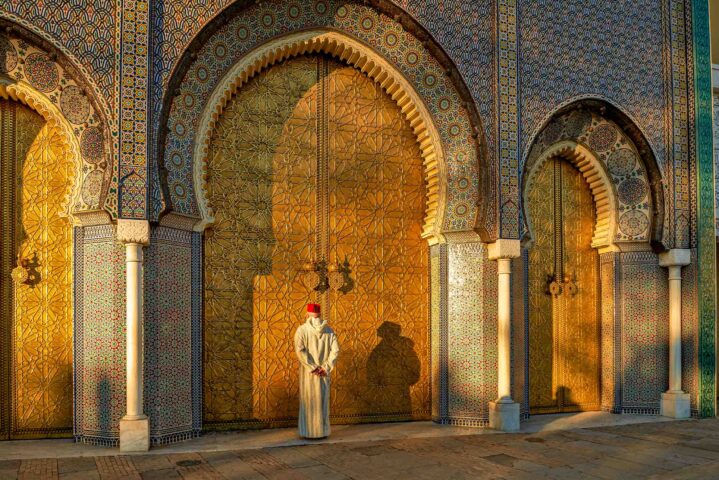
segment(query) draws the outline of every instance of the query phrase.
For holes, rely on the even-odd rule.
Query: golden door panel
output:
[[[355,70],[321,56],[304,56],[278,64],[254,78],[232,98],[213,134],[208,163],[208,195],[217,221],[205,238],[204,411],[207,427],[269,426],[294,423],[297,414],[298,366],[292,343],[295,330],[303,320],[306,301],[320,301],[341,342],[342,354],[333,380],[332,411],[335,421],[350,422],[384,417],[425,418],[429,406],[427,373],[426,248],[420,237],[424,199],[421,156],[411,131],[396,105],[372,81]],[[302,265],[311,260],[344,261],[346,256],[354,285],[348,294],[310,292],[302,283]],[[415,377],[398,382],[393,371],[391,381],[373,378],[368,372],[369,363],[399,354],[387,347],[401,348]],[[393,343],[381,343],[377,331],[384,320],[390,321],[381,332]],[[397,402],[374,400],[379,391],[396,398]],[[382,263],[388,270],[389,279],[373,270]],[[404,381],[401,392],[394,386]]]
[[[542,166],[528,192],[528,213],[535,242],[529,252],[530,394],[530,410],[533,414],[583,410],[595,410],[599,408],[599,346],[600,339],[598,307],[598,254],[590,245],[595,216],[593,201],[589,187],[579,172],[568,162],[554,158]]]
[[[274,67],[246,84],[229,103],[213,134],[208,161],[208,199],[215,213],[215,223],[205,236],[204,392],[204,420],[209,424],[252,422],[296,416],[296,400],[284,393],[298,389],[290,341],[307,296],[298,280],[297,273],[306,259],[311,258],[315,210],[316,108],[316,59],[298,58]]]
[[[421,238],[425,195],[421,155],[414,135],[396,104],[374,83],[356,69],[330,61],[327,81],[329,122],[329,262],[348,263],[355,286],[345,295],[333,294],[329,296],[330,322],[340,338],[343,353],[333,380],[332,417],[345,421],[364,417],[379,419],[426,419],[430,414],[428,322],[428,254],[426,241]]]
[[[589,186],[579,171],[568,162],[561,161],[562,192],[563,262],[564,275],[568,282],[559,298],[564,304],[561,309],[563,316],[560,323],[558,348],[559,384],[562,390],[562,405],[564,410],[598,410],[600,406],[600,328],[598,306],[599,292],[598,253],[591,245],[595,216],[594,203]]]
[[[543,164],[530,187],[527,197],[527,213],[532,226],[533,244],[528,253],[529,267],[528,271],[529,293],[528,301],[529,329],[529,397],[530,407],[534,409],[557,409],[557,402],[553,380],[553,351],[554,345],[553,302],[548,290],[549,277],[554,273],[554,239],[555,225],[553,198],[554,184],[554,162],[548,161]]]
[[[68,219],[62,215],[68,186],[73,177],[73,162],[63,149],[59,133],[28,107],[13,102],[1,101],[3,140],[14,137],[13,147],[2,147],[2,173],[18,180],[12,187],[3,182],[3,242],[13,246],[4,250],[3,272],[4,293],[13,292],[14,298],[3,297],[3,305],[15,305],[12,311],[5,310],[3,322],[11,321],[12,348],[10,425],[9,437],[26,438],[70,435],[72,426],[72,232]],[[13,282],[9,274],[20,261],[28,275],[26,282]],[[13,222],[14,228],[6,228]]]

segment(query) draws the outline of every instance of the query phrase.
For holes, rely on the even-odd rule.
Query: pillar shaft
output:
[[[498,401],[505,403],[512,402],[511,393],[511,279],[511,258],[497,258],[498,266],[498,356],[497,360],[498,370]]]
[[[690,396],[682,391],[682,384],[681,380],[682,374],[681,344],[682,340],[681,331],[682,300],[681,296],[682,282],[681,267],[690,263],[691,256],[689,249],[673,249],[659,255],[659,262],[661,266],[668,268],[669,332],[669,390],[661,395],[660,409],[661,415],[674,418],[688,418],[690,414]]]
[[[669,269],[669,343],[669,392],[682,392],[681,377],[682,372],[681,341],[681,310],[682,306],[681,301],[681,265],[671,265]]]
[[[118,240],[125,244],[126,254],[126,409],[126,414],[120,422],[120,450],[124,452],[140,452],[149,450],[150,440],[150,431],[149,420],[144,411],[143,399],[144,381],[144,360],[143,356],[144,334],[144,320],[143,286],[144,269],[143,246],[149,244],[150,230],[149,223],[144,220],[132,220],[118,219],[117,234]]]
[[[129,242],[126,246],[126,318],[127,336],[126,340],[127,402],[127,409],[125,419],[137,419],[145,417],[143,409],[143,331],[142,318],[143,294],[142,290],[143,282],[143,245]]]
[[[498,397],[496,401],[489,404],[489,421],[490,427],[499,430],[511,432],[520,430],[520,423],[519,404],[513,401],[511,397],[511,289],[511,259],[520,256],[520,244],[518,240],[501,239],[488,246],[488,259],[497,261],[498,273],[498,299],[497,378],[497,389]]]

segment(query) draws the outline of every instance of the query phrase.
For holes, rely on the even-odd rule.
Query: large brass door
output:
[[[527,208],[534,241],[528,253],[529,267],[529,393],[530,413],[549,413],[600,409],[600,328],[598,310],[598,254],[591,246],[595,215],[593,200],[588,185],[580,173],[568,162],[555,158],[542,165],[531,186],[527,198]]]
[[[413,132],[396,103],[377,85],[359,71],[319,54],[291,59],[273,67],[252,79],[230,100],[213,133],[208,156],[208,197],[216,218],[205,237],[204,422],[211,429],[294,424],[298,408],[298,367],[292,344],[294,332],[304,319],[304,304],[316,300],[340,338],[341,354],[333,379],[331,412],[335,423],[429,418],[427,287],[428,283],[427,244],[421,237],[425,197],[422,158]],[[311,291],[303,282],[303,265],[312,261],[349,266],[347,281],[342,291]]]
[[[3,373],[2,377],[0,433],[4,438],[32,438],[70,435],[72,431],[72,236],[69,220],[61,215],[69,181],[72,177],[72,160],[64,151],[59,133],[28,107],[12,101],[0,100],[0,195],[2,203],[0,222],[2,237],[0,290],[2,306],[0,337],[2,341]],[[17,274],[27,274],[26,280]],[[16,278],[10,276],[15,268]]]

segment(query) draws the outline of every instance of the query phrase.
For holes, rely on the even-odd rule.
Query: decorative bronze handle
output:
[[[338,291],[342,293],[346,293],[345,288],[348,282],[349,265],[346,259],[344,264],[328,264],[325,260],[317,262],[317,261],[305,262],[302,267],[303,277],[303,282],[308,289],[317,291],[323,293],[328,290]]]
[[[17,266],[12,270],[11,275],[13,281],[17,284],[25,284],[29,283],[30,277],[29,267],[29,263],[28,259],[22,257],[20,253],[18,253]]]
[[[564,283],[567,285],[567,289],[570,295],[573,296],[577,294],[578,292],[578,287],[576,283],[576,278],[574,275],[570,278],[567,274],[564,279]]]

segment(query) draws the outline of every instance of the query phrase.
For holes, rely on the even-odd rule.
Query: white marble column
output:
[[[682,371],[681,348],[682,337],[681,332],[682,301],[681,292],[681,267],[690,264],[690,249],[673,249],[659,255],[659,262],[661,266],[668,268],[669,320],[669,390],[661,395],[660,415],[675,418],[690,418],[690,395],[682,391],[681,380]]]
[[[143,352],[144,339],[143,330],[144,316],[143,293],[143,246],[149,245],[150,228],[148,222],[143,220],[128,220],[120,219],[118,223],[117,232],[118,240],[125,245],[126,251],[126,385],[127,408],[126,415],[120,420],[120,451],[125,452],[149,451],[150,440],[149,418],[144,414],[143,401],[143,369],[144,365]]]
[[[498,396],[496,401],[490,403],[490,427],[501,431],[518,431],[520,426],[519,416],[519,404],[513,401],[511,395],[511,259],[519,257],[521,252],[519,240],[500,239],[494,243],[488,245],[488,259],[498,261],[498,351],[497,364]]]

